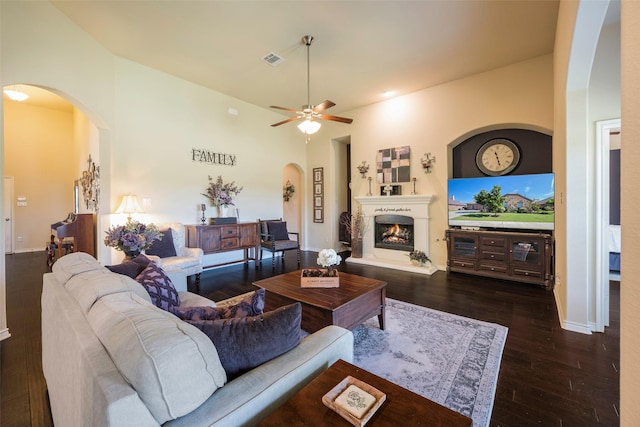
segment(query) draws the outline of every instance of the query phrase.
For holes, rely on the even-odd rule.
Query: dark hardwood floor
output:
[[[560,329],[552,292],[533,286],[442,272],[427,276],[373,267],[343,263],[339,270],[387,281],[387,297],[485,321],[498,323],[510,328],[503,355],[492,417],[491,426],[619,426],[619,282],[611,282],[611,324],[604,334],[585,335]],[[40,301],[43,274],[46,270],[44,252],[6,256],[7,274],[7,314],[11,337],[0,344],[0,391],[1,399],[0,426],[52,426],[41,364]],[[279,265],[273,274],[268,261],[263,269],[236,265],[203,272],[199,292],[215,301],[253,290],[253,281],[296,269],[295,254],[287,254],[285,266]],[[303,266],[314,266],[317,253],[303,252]],[[190,290],[195,290],[195,284],[190,283]]]

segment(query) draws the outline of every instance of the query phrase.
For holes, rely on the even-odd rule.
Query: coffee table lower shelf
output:
[[[465,416],[441,405],[416,394],[387,380],[340,359],[261,422],[258,426],[271,427],[285,426],[289,427],[300,426],[310,427],[317,426],[350,426],[350,424],[338,414],[323,404],[322,397],[345,378],[351,376],[376,388],[386,395],[386,400],[366,424],[367,427],[382,426],[419,426],[468,427],[472,426],[472,420]]]

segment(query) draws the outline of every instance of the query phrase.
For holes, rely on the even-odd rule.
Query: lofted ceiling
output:
[[[334,114],[382,101],[384,92],[392,90],[397,96],[553,52],[558,10],[558,0],[360,1],[201,1],[178,0],[152,1],[50,0],[52,4],[114,54],[264,108],[275,105],[299,109],[307,100],[306,48],[300,39],[308,33],[316,38],[310,49],[311,79],[311,104],[317,104],[328,98],[337,104],[329,113]],[[261,59],[271,52],[285,59],[274,67]]]

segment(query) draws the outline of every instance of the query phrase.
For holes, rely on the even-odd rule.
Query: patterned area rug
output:
[[[416,393],[472,418],[474,427],[489,426],[502,353],[508,329],[503,326],[471,319],[410,304],[387,298],[385,331],[380,331],[377,316],[354,329],[354,364],[389,380]]]

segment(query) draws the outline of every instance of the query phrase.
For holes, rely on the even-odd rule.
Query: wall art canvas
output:
[[[397,147],[379,150],[377,154],[377,179],[378,183],[410,182],[410,146],[400,146],[402,147]]]

